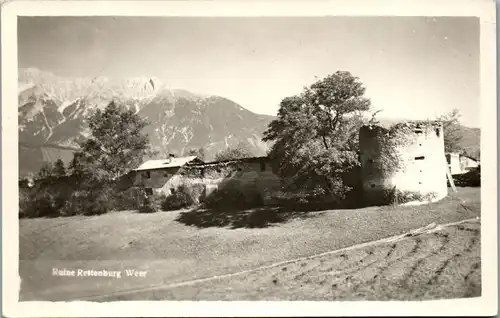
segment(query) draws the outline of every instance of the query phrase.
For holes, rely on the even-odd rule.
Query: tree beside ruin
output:
[[[464,153],[463,145],[463,141],[464,135],[463,129],[460,124],[459,120],[461,116],[458,109],[454,109],[449,112],[438,117],[438,120],[442,122],[443,126],[444,140],[445,148],[445,152],[460,153]]]
[[[284,98],[280,105],[277,118],[271,122],[264,134],[263,141],[273,143],[269,155],[273,163],[273,169],[281,178],[285,188],[300,189],[311,187],[319,187],[337,201],[343,198],[350,188],[345,177],[349,172],[359,166],[359,129],[364,122],[364,113],[370,110],[371,102],[365,95],[365,88],[360,79],[345,71],[338,71],[307,87],[298,95]]]
[[[92,112],[88,118],[87,122],[90,129],[90,135],[86,140],[81,143],[79,151],[75,153],[72,161],[70,165],[70,169],[73,174],[90,176],[98,180],[114,180],[140,165],[146,156],[151,156],[152,152],[150,147],[148,135],[143,132],[143,128],[149,123],[136,114],[132,110],[128,110],[112,101],[104,110],[97,109]]]

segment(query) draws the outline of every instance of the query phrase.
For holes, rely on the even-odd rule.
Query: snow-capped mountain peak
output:
[[[182,89],[172,89],[158,78],[143,76],[124,79],[118,79],[100,76],[94,78],[72,77],[65,77],[35,69],[19,69],[18,92],[19,139],[23,144],[40,145],[47,144],[76,147],[76,140],[88,135],[86,117],[92,109],[105,107],[112,99],[143,117],[150,123],[145,129],[149,135],[152,146],[162,154],[175,152],[181,155],[190,148],[204,147],[209,157],[226,146],[244,142],[248,143],[258,156],[265,154],[267,146],[259,139],[272,117],[252,113],[234,102],[222,97],[196,94]],[[29,167],[42,164],[21,164],[21,170],[37,170]]]

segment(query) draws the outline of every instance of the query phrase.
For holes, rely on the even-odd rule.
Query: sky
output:
[[[276,115],[281,100],[285,97],[299,94],[303,88],[338,70],[349,71],[364,83],[367,97],[371,99],[373,110],[382,110],[378,116],[382,118],[428,119],[450,111],[455,108],[460,109],[462,123],[471,127],[480,127],[479,104],[480,93],[479,76],[479,19],[470,17],[330,17],[35,17],[20,17],[18,21],[18,67],[32,67],[63,76],[106,76],[119,78],[138,77],[158,77],[171,88],[185,89],[196,93],[221,95],[256,113]]]

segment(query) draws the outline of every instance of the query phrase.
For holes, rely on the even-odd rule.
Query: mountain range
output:
[[[19,70],[18,87],[18,103],[20,176],[36,173],[44,162],[60,159],[67,162],[72,158],[72,154],[78,145],[77,141],[87,137],[89,133],[85,120],[91,109],[103,108],[112,100],[124,105],[151,123],[144,129],[150,138],[151,146],[163,157],[170,153],[183,156],[189,149],[204,147],[208,161],[220,150],[243,143],[255,156],[265,155],[269,145],[261,141],[262,134],[274,116],[255,114],[236,103],[224,97],[198,94],[179,89],[170,89],[157,78],[140,77],[125,79],[114,79],[105,77],[87,78],[72,78],[59,76],[33,68]]]
[[[275,117],[253,113],[235,102],[221,96],[203,95],[180,89],[171,89],[158,78],[139,77],[123,79],[115,79],[102,76],[91,78],[60,76],[33,68],[19,69],[18,82],[19,159],[19,176],[23,177],[36,173],[45,162],[53,162],[59,158],[68,163],[77,147],[78,141],[88,136],[89,132],[85,119],[91,109],[103,108],[113,100],[132,110],[150,123],[145,129],[153,148],[158,151],[158,157],[165,157],[171,153],[182,156],[190,149],[204,147],[207,160],[211,160],[217,152],[231,146],[242,144],[256,156],[266,155],[269,145],[261,141],[263,132]],[[463,147],[469,153],[479,153],[480,128],[462,127],[464,134]]]

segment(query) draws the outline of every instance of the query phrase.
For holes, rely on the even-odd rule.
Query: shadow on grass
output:
[[[304,219],[321,215],[321,211],[332,209],[331,205],[297,205],[293,206],[268,207],[248,208],[247,209],[241,208],[218,208],[214,209],[204,208],[199,208],[189,211],[180,213],[176,220],[178,222],[188,226],[194,226],[199,228],[220,227],[228,227],[232,229],[245,228],[264,228],[276,225],[281,223],[285,223],[294,219]]]
[[[336,210],[353,210],[371,207],[383,210],[395,211],[408,210],[436,210],[437,214],[440,210],[458,209],[457,212],[462,213],[476,214],[480,212],[480,197],[477,188],[458,188],[459,192],[455,193],[450,192],[446,198],[438,202],[416,206],[372,205],[363,204],[360,199],[354,202],[341,206],[329,204],[299,204],[275,207],[241,208],[199,208],[189,211],[181,212],[175,221],[188,226],[194,226],[198,228],[225,227],[232,229],[247,228],[265,228],[288,222],[294,219],[303,219],[320,216],[327,211]]]

